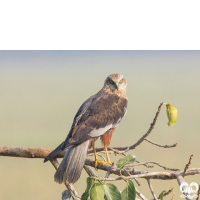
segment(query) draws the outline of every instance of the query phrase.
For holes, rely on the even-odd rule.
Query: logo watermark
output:
[[[188,183],[184,182],[180,185],[180,191],[184,194],[180,196],[182,197],[180,198],[185,198],[187,197],[191,199],[194,198],[195,198],[198,196],[194,193],[197,193],[198,189],[198,184],[194,182],[192,182],[189,186]]]

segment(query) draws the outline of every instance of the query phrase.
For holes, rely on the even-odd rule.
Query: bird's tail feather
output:
[[[66,153],[61,163],[54,176],[55,181],[59,183],[66,181],[69,183],[75,183],[79,178],[84,165],[85,160],[87,153],[89,142],[89,140],[77,146],[70,147],[66,152]]]
[[[50,160],[58,155],[62,152],[61,147],[63,143],[62,143],[54,150],[45,158],[44,162],[48,162],[46,161]]]

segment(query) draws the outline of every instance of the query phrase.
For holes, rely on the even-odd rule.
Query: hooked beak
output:
[[[116,88],[118,91],[119,87],[118,83],[114,84],[116,85]]]

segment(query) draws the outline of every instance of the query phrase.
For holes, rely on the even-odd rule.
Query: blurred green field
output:
[[[126,146],[135,143],[148,129],[161,102],[170,103],[178,108],[178,121],[172,128],[167,126],[166,108],[163,106],[155,127],[148,138],[160,144],[173,144],[178,142],[177,148],[163,149],[145,142],[129,153],[135,155],[140,162],[149,160],[159,162],[167,167],[184,169],[190,155],[194,154],[191,167],[200,167],[200,153],[199,148],[200,132],[200,51],[0,51],[0,145],[32,147],[54,148],[64,140],[68,133],[74,116],[83,101],[101,89],[105,78],[112,73],[121,73],[128,79],[127,93],[128,97],[128,113],[116,130],[111,142],[111,146]],[[54,182],[53,178],[55,171],[50,163],[43,163],[43,159],[35,159],[0,157],[0,200],[18,199],[23,200],[42,199],[60,199],[65,187]],[[181,193],[177,181],[151,180],[157,196],[164,190],[174,187],[175,199],[180,199]],[[81,196],[86,187],[86,174],[83,170],[80,180],[74,185]],[[140,180],[141,185],[138,189],[148,198],[152,198],[146,180]],[[200,175],[185,177],[187,183],[195,182],[200,184]],[[124,181],[118,181],[116,184],[121,191],[125,186]],[[164,169],[156,167],[147,170],[151,171],[164,171]],[[121,156],[112,155],[111,159],[116,162]],[[106,173],[97,170],[97,174],[103,175]],[[95,145],[100,148],[101,144],[98,140]],[[135,169],[146,169],[144,166],[139,166]],[[171,199],[171,196],[165,198]]]

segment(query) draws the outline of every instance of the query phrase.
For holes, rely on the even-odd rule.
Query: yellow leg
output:
[[[107,146],[105,149],[107,158],[107,160],[106,164],[108,164],[112,165],[111,161],[110,160],[109,155],[107,150]]]
[[[95,167],[99,166],[98,165],[98,163],[102,163],[103,165],[103,166],[107,164],[113,165],[112,164],[109,157],[107,150],[107,147],[106,150],[107,162],[103,161],[98,159],[97,155],[94,144],[93,146],[93,148],[95,159],[95,161],[91,161],[91,163],[95,163]]]

